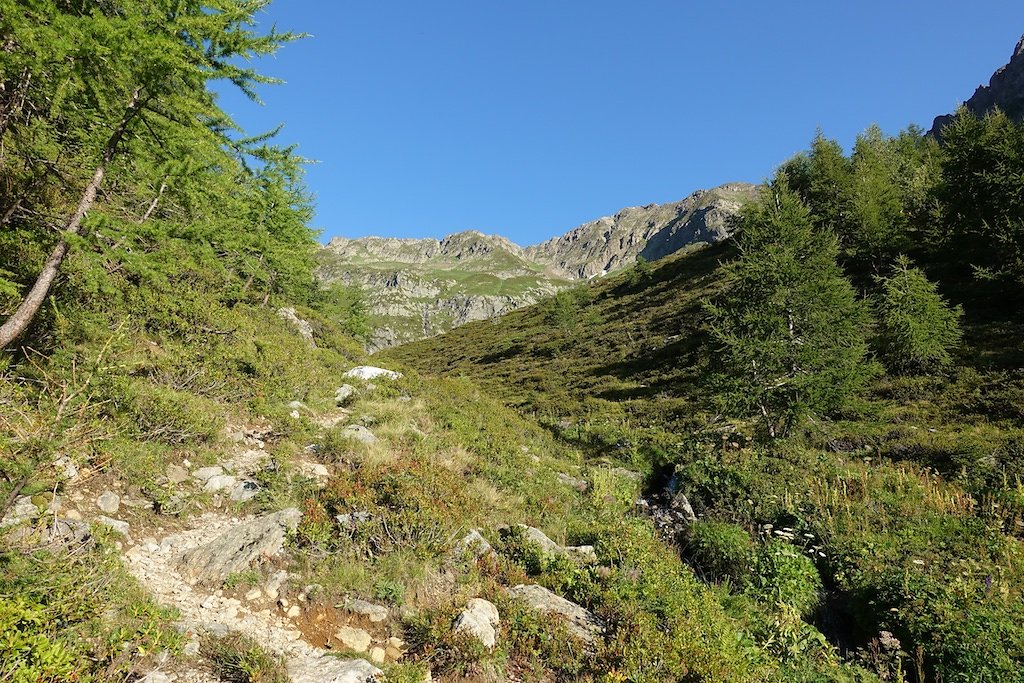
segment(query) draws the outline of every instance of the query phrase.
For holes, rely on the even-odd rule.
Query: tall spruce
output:
[[[739,219],[739,258],[725,267],[726,291],[705,308],[725,373],[725,398],[729,407],[743,416],[758,417],[765,431],[771,438],[784,435],[805,416],[827,413],[843,405],[871,375],[874,367],[866,361],[868,312],[837,265],[838,243],[833,233],[816,226],[809,211],[789,185],[784,175],[779,175],[765,188],[759,201],[747,207]]]
[[[189,174],[179,167],[190,162],[223,172],[224,159],[217,156],[231,144],[232,123],[217,106],[208,85],[213,79],[228,80],[255,100],[255,86],[274,81],[241,64],[274,51],[295,35],[255,31],[255,16],[270,0],[116,0],[100,3],[0,0],[0,39],[4,45],[0,89],[0,138],[6,151],[1,169],[5,180],[0,197],[0,221],[9,234],[31,239],[37,252],[24,252],[37,271],[33,278],[24,263],[0,262],[0,296],[20,300],[0,328],[0,348],[6,347],[25,332],[46,300],[71,248],[103,221],[91,215],[105,184],[138,190],[148,182],[149,194],[128,222],[124,204],[117,215],[107,217],[123,226],[130,222],[143,224],[152,219],[173,183],[189,184]]]

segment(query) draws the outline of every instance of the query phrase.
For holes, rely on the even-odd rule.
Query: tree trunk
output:
[[[66,224],[63,235],[47,259],[34,284],[17,309],[0,327],[0,349],[7,347],[28,328],[46,298],[69,248],[65,235],[77,235],[81,230],[83,219],[94,203],[99,188],[105,175],[106,170],[130,122],[138,112],[141,89],[136,89],[133,93],[124,115],[105,146],[102,158],[86,188],[74,212]]]

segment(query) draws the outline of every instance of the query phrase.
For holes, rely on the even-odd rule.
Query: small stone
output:
[[[111,491],[106,491],[98,497],[96,501],[97,507],[103,512],[109,515],[116,514],[120,507],[121,499],[117,494]]]
[[[344,608],[348,611],[355,614],[366,617],[372,623],[379,623],[387,620],[390,616],[390,612],[388,608],[383,606],[374,604],[360,599],[352,599],[344,602]]]
[[[400,638],[396,637],[390,637],[387,642],[388,646],[402,651],[405,647],[405,641]]]
[[[53,465],[57,471],[63,478],[68,480],[73,479],[79,474],[79,470],[73,461],[66,456],[61,456],[53,462]]]
[[[352,402],[356,394],[356,391],[354,387],[348,384],[344,384],[336,389],[335,400],[337,407],[343,407]]]
[[[194,657],[199,655],[200,649],[200,644],[198,640],[192,640],[182,648],[183,654],[189,657]]]
[[[64,512],[63,516],[67,519],[75,521],[80,521],[83,519],[82,515],[78,510],[74,509],[69,509]]]
[[[386,660],[386,652],[384,648],[378,647],[373,647],[369,653],[369,657],[371,661],[377,664],[383,664]]]
[[[263,591],[259,588],[254,588],[246,593],[244,597],[247,601],[251,602],[259,600],[263,597]]]
[[[292,400],[294,401],[289,402],[287,406],[289,409],[296,410],[304,410],[308,408],[303,402],[296,400]]]
[[[200,607],[204,609],[211,609],[216,606],[217,602],[216,596],[211,595],[206,598],[200,603]]]
[[[351,425],[346,427],[342,431],[342,435],[355,440],[361,443],[368,444],[374,444],[377,440],[376,436],[367,428],[361,425]]]
[[[394,662],[398,661],[402,658],[404,653],[399,649],[388,646],[385,650],[385,656],[387,660]]]
[[[205,482],[213,477],[222,475],[225,472],[221,466],[211,466],[197,469],[192,473],[192,477],[200,481]]]
[[[298,605],[293,605],[287,610],[286,615],[289,618],[296,618],[301,615],[302,611]]]
[[[165,673],[158,670],[149,673],[138,680],[138,683],[171,683],[177,679],[177,675]]]
[[[283,609],[287,609],[290,605],[290,601],[286,598],[282,597],[278,602],[279,607]]]
[[[298,419],[300,418],[300,414],[298,410],[292,410],[289,414],[292,419]]]
[[[118,520],[102,515],[95,517],[96,522],[113,530],[127,537],[129,534],[130,526],[128,522],[122,520]]]
[[[335,633],[335,637],[341,644],[346,649],[357,652],[367,652],[372,642],[372,638],[369,633],[362,629],[345,626]]]
[[[260,488],[257,482],[250,480],[246,480],[236,484],[232,490],[229,497],[232,501],[239,502],[245,502],[250,500],[258,494]]]
[[[228,475],[215,475],[206,480],[204,487],[204,491],[209,492],[214,492],[229,489],[234,487],[236,483],[235,477]]]
[[[179,465],[169,464],[165,469],[165,475],[171,484],[179,484],[189,480],[189,473],[187,469]]]

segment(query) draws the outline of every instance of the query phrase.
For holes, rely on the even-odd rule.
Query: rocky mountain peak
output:
[[[1007,64],[997,69],[990,79],[989,84],[979,86],[973,95],[963,105],[976,115],[981,116],[997,108],[1003,111],[1012,119],[1019,122],[1024,120],[1024,35],[1016,45],[1014,52]],[[952,120],[953,115],[947,114],[936,117],[930,131],[931,135],[939,135],[942,128]]]

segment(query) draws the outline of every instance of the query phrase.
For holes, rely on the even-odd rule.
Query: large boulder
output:
[[[372,683],[383,679],[383,672],[379,669],[363,659],[347,660],[340,659],[332,656],[325,655],[313,661],[295,659],[288,662],[287,669],[292,683]]]
[[[586,643],[593,644],[602,635],[604,628],[603,623],[589,611],[577,604],[558,596],[542,586],[530,584],[531,585],[518,585],[509,589],[509,593],[521,600],[537,611],[552,615],[564,622],[570,633]]]
[[[594,547],[589,545],[577,546],[562,546],[551,539],[539,529],[521,524],[517,525],[522,529],[527,540],[538,547],[546,554],[552,556],[565,555],[574,560],[584,563],[596,563],[597,559]]]
[[[373,366],[358,366],[344,373],[343,377],[363,380],[368,381],[380,378],[394,380],[399,379],[402,375],[397,372]]]
[[[219,585],[228,575],[244,571],[258,563],[265,557],[272,557],[281,551],[287,533],[296,529],[303,514],[297,509],[290,508],[275,513],[256,518],[233,527],[211,542],[189,551],[182,556],[179,567],[182,576],[194,582],[209,585]]]

